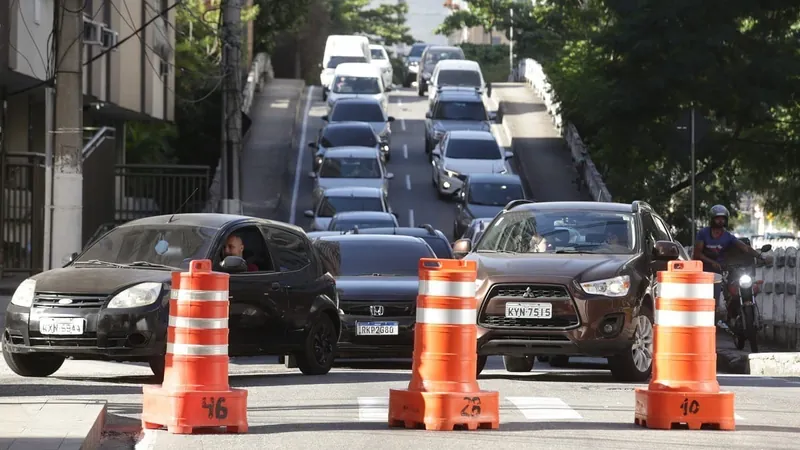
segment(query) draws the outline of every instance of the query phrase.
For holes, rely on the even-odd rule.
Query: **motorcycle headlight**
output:
[[[739,278],[739,279],[738,283],[741,288],[745,289],[749,289],[753,285],[753,281],[752,279],[749,275],[745,274]]]
[[[162,291],[162,283],[146,282],[131,287],[115,295],[109,303],[107,308],[131,308],[151,305],[157,301]]]
[[[627,295],[630,288],[630,277],[626,275],[607,279],[581,283],[580,286],[587,294],[595,295],[599,295],[611,297],[622,297]]]
[[[11,303],[17,306],[24,307],[31,307],[35,292],[36,285],[36,281],[31,279],[27,279],[19,284],[12,297]]]

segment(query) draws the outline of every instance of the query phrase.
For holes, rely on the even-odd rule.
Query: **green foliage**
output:
[[[490,45],[463,43],[459,45],[463,49],[466,60],[473,60],[479,62],[484,77],[487,82],[507,82],[509,74],[509,49],[508,45]]]
[[[366,7],[370,4],[370,0],[328,0],[329,6],[329,12],[332,24],[331,34],[363,34],[369,36],[371,40],[380,41],[385,45],[392,45],[400,43],[412,44],[414,40],[406,23],[406,15],[408,11],[407,3],[383,4],[371,9]]]
[[[255,39],[254,46],[256,52],[265,52],[270,53],[275,49],[276,40],[280,34],[289,31],[297,31],[301,25],[307,20],[311,0],[254,0],[258,9],[254,24],[254,31]]]
[[[800,130],[800,55],[797,44],[800,33],[800,4],[795,0],[775,0],[766,4],[739,0],[697,2],[688,0],[630,2],[621,0],[565,0],[532,7],[514,16],[515,43],[519,58],[532,57],[542,63],[561,104],[563,117],[576,125],[616,199],[626,202],[635,199],[646,199],[683,232],[679,235],[686,240],[691,214],[689,112],[694,107],[698,121],[696,146],[698,217],[713,203],[735,205],[740,192],[749,191],[763,195],[770,209],[791,212],[796,219],[800,214],[800,147],[798,137]]]
[[[507,28],[510,20],[510,11],[512,7],[517,8],[522,7],[519,1],[512,0],[466,0],[468,9],[460,9],[453,11],[435,31],[437,34],[448,36],[454,32],[458,31],[465,27],[471,28],[480,26],[488,33],[495,31],[501,31]]]

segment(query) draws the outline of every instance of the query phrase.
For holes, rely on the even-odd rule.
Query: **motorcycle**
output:
[[[750,342],[750,349],[752,353],[758,353],[758,346],[757,333],[762,329],[761,316],[756,298],[757,294],[761,291],[763,280],[755,280],[755,269],[759,264],[755,258],[746,257],[741,263],[730,263],[725,266],[719,281],[726,290],[725,294],[726,304],[728,308],[736,306],[736,313],[732,318],[729,313],[729,318],[723,329],[733,336],[736,349],[743,350],[746,342]],[[761,253],[769,252],[773,247],[768,244],[760,248]]]

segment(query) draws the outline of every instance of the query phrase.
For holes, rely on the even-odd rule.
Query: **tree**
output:
[[[362,34],[381,41],[386,45],[401,43],[412,44],[414,40],[410,33],[410,29],[407,25],[405,16],[408,12],[408,6],[405,2],[393,4],[383,4],[371,9],[367,7],[371,0],[328,0],[331,20],[333,25],[332,34]]]
[[[258,12],[254,22],[255,47],[256,51],[273,52],[278,35],[288,31],[296,31],[307,19],[312,0],[256,0],[254,4],[258,7]]]
[[[467,4],[467,8],[453,11],[436,30],[436,34],[448,36],[460,30],[465,27],[469,28],[479,26],[492,37],[495,31],[500,31],[506,29],[510,19],[510,12],[511,8],[522,8],[528,4],[523,4],[514,0],[464,0]]]

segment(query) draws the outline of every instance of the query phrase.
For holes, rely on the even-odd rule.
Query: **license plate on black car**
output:
[[[394,335],[398,335],[399,331],[399,326],[398,322],[356,322],[356,334],[360,336],[373,336]]]

